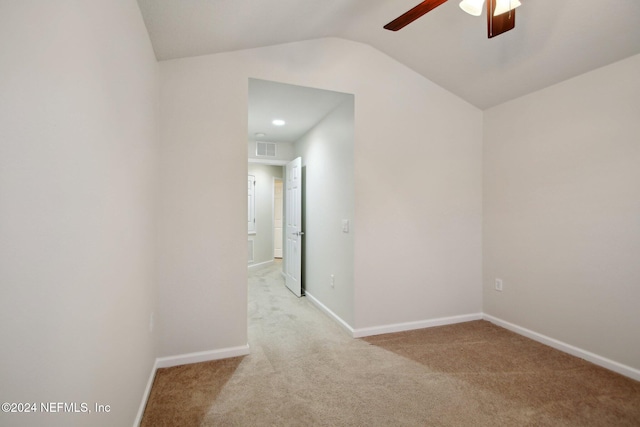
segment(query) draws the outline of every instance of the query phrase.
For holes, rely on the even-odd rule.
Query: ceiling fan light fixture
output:
[[[484,3],[485,0],[462,0],[459,5],[462,10],[471,15],[476,16],[480,16],[482,12]]]
[[[513,10],[521,5],[520,0],[496,0],[496,7],[494,12],[494,16],[497,16]]]

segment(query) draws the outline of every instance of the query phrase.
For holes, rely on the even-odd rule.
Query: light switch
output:
[[[345,233],[349,233],[349,220],[347,219],[343,219],[342,222],[342,231]]]

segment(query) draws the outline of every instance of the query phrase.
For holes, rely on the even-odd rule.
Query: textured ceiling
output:
[[[244,49],[324,37],[340,37],[371,45],[479,108],[487,108],[627,57],[640,52],[640,0],[521,0],[522,6],[517,9],[516,29],[492,39],[486,39],[486,17],[471,17],[458,7],[459,0],[449,1],[398,32],[385,31],[382,26],[417,4],[418,0],[138,0],[157,58],[162,60]]]

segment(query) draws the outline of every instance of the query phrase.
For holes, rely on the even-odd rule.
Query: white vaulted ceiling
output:
[[[483,109],[540,89],[640,52],[640,0],[521,0],[522,6],[517,9],[515,29],[490,40],[486,36],[486,16],[474,17],[463,12],[458,6],[459,0],[450,0],[398,32],[385,31],[382,26],[417,4],[419,0],[138,0],[158,59],[162,60],[230,51],[325,37],[338,37],[369,44],[476,106]]]

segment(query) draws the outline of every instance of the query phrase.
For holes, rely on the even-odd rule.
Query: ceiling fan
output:
[[[515,27],[515,8],[521,5],[520,0],[487,0],[487,29],[488,38],[492,38],[510,30]],[[416,20],[447,1],[448,0],[426,0],[416,6],[384,26],[386,30],[397,31]],[[460,7],[466,12],[475,16],[480,16],[482,12],[485,0],[461,0]]]

